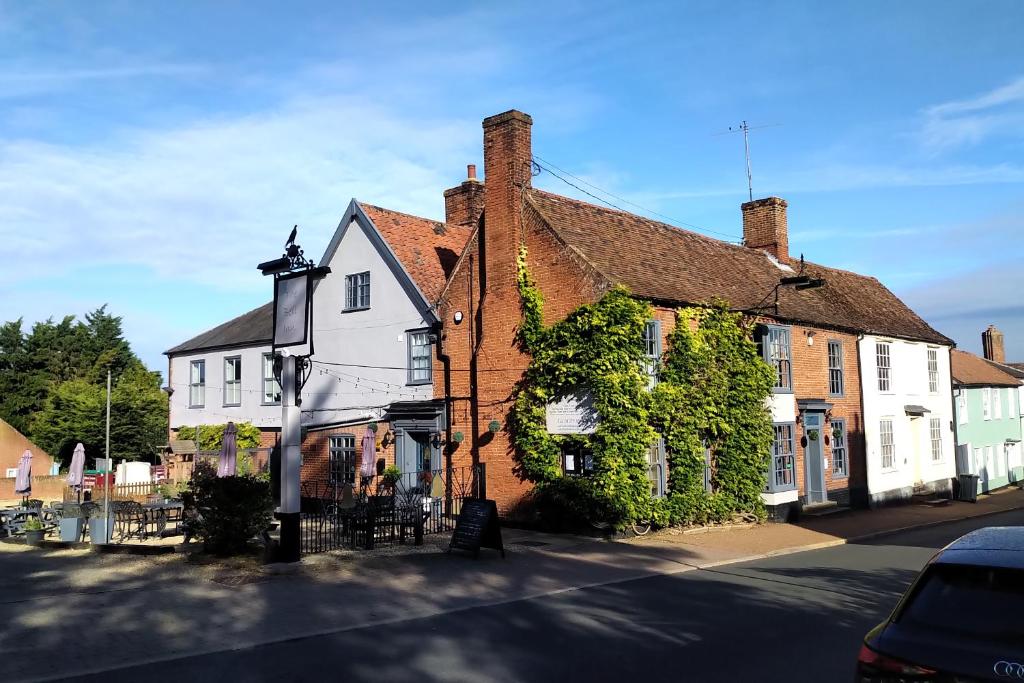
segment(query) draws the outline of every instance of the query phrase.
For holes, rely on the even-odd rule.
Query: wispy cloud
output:
[[[1020,127],[1024,122],[1024,76],[1009,83],[971,98],[950,101],[926,108],[919,138],[925,150],[934,155],[952,149],[968,145],[975,145],[996,134],[1020,135]]]
[[[86,86],[94,87],[99,82],[119,82],[134,79],[177,78],[191,78],[205,75],[211,71],[210,66],[198,64],[153,63],[130,66],[75,68],[32,69],[10,64],[0,66],[0,99],[11,99],[50,93],[57,93],[71,89]]]

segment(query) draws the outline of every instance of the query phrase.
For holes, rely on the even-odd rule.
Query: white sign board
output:
[[[275,326],[273,343],[275,347],[291,346],[305,344],[307,340],[307,290],[309,279],[307,272],[297,276],[278,278],[276,282],[275,311]]]
[[[593,405],[592,397],[587,393],[580,393],[546,404],[546,423],[547,431],[552,434],[589,434],[595,431],[600,417]]]

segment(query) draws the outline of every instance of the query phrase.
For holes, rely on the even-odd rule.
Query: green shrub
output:
[[[222,556],[239,554],[246,551],[249,540],[268,528],[272,520],[273,502],[270,485],[250,475],[218,477],[211,463],[201,462],[196,464],[191,482],[183,497],[194,535],[203,540],[205,551]]]

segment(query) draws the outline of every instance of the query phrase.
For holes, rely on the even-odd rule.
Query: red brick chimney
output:
[[[1000,363],[1005,363],[1004,336],[994,325],[990,325],[982,334],[983,352],[986,359]]]
[[[741,207],[743,220],[743,244],[749,248],[767,251],[780,261],[788,261],[787,202],[779,197],[769,197],[744,203]]]
[[[476,226],[484,209],[484,185],[476,178],[476,168],[475,164],[468,164],[467,169],[467,179],[458,186],[444,191],[446,223],[472,228]]]
[[[531,162],[532,158],[531,137],[532,118],[516,109],[504,113],[489,117],[483,120],[485,183],[485,210],[482,259],[484,264],[487,292],[505,289],[516,289],[516,261],[522,233],[522,192],[531,185]]]

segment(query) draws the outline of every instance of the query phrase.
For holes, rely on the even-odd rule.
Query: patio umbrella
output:
[[[361,445],[361,449],[362,459],[360,473],[362,477],[371,477],[375,475],[376,445],[376,440],[375,433],[368,426],[362,438]]]
[[[21,494],[27,496],[31,493],[32,486],[31,477],[31,464],[32,454],[30,450],[25,450],[18,463],[15,484],[15,493]]]
[[[80,488],[83,481],[85,457],[84,445],[79,442],[76,446],[74,450],[66,482],[68,486],[75,488]]]
[[[236,438],[237,428],[233,422],[228,422],[224,431],[222,447],[219,456],[217,477],[234,476],[236,473],[236,466],[237,444]]]

